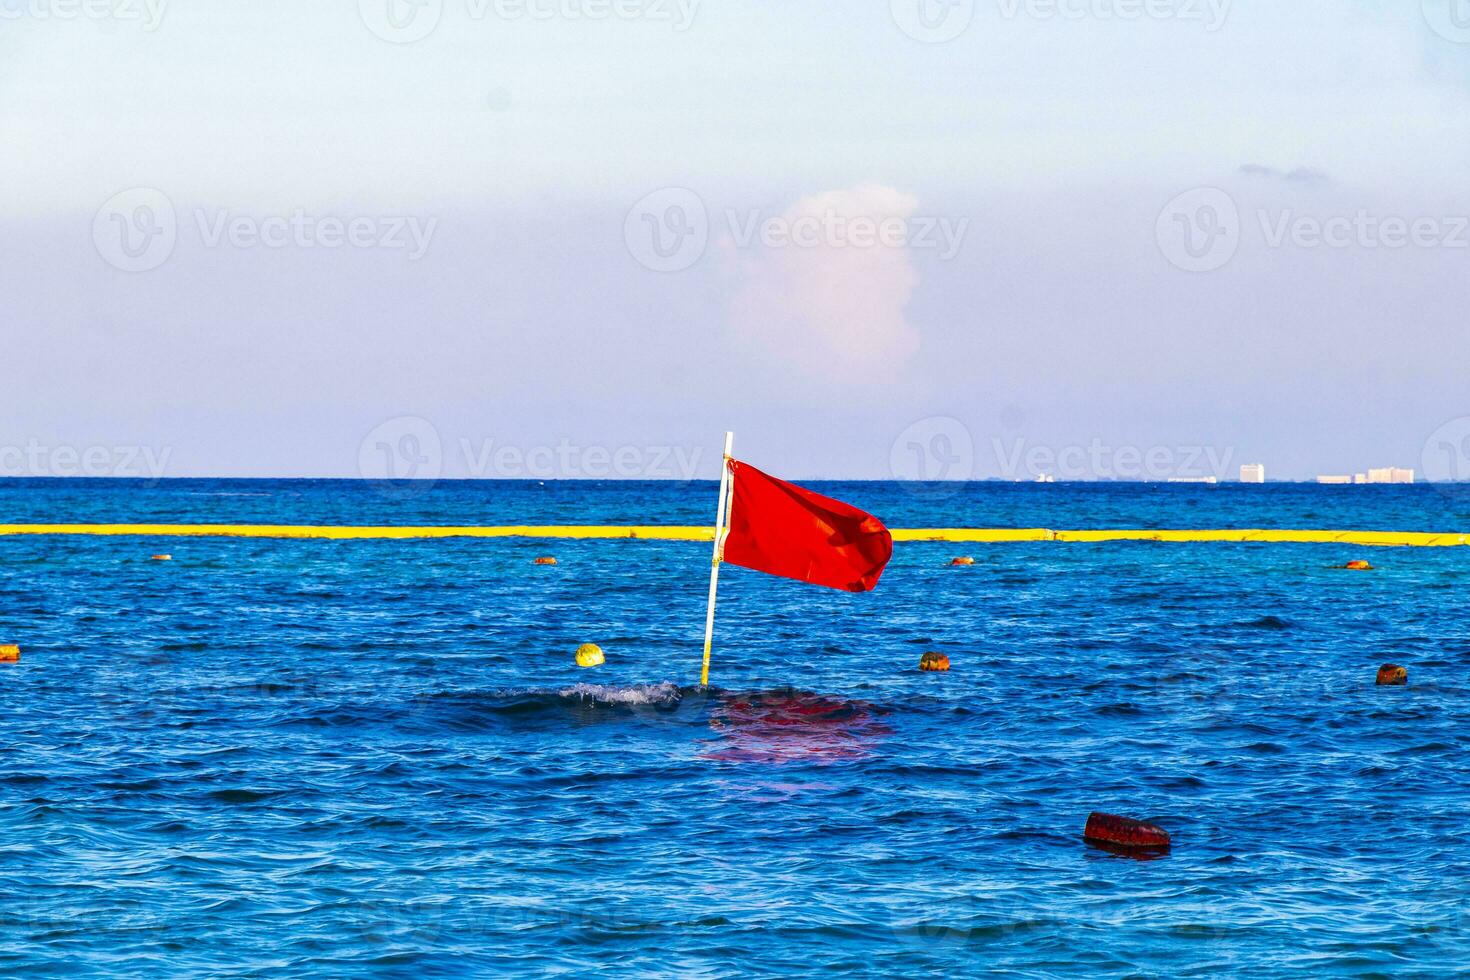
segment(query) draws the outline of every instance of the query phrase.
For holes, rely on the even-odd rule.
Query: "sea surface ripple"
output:
[[[970,546],[975,567],[949,568],[957,545],[902,544],[876,593],[852,597],[730,568],[723,574],[711,689],[697,688],[708,546],[648,541],[325,541],[0,537],[0,642],[23,645],[23,661],[0,669],[0,974],[279,976],[549,973],[707,977],[873,975],[1448,975],[1470,962],[1470,762],[1470,634],[1464,621],[1469,549],[1368,550],[1316,545],[1107,543]],[[409,488],[332,481],[5,482],[0,485],[0,522],[535,523],[704,523],[713,507],[710,484],[468,483]],[[910,486],[857,483],[819,486],[900,526],[1470,528],[1464,501],[1429,487]],[[1140,862],[1084,846],[1080,828],[1095,808],[1150,819],[1174,833],[1168,856]],[[1408,666],[1409,687],[1376,689],[1373,674],[1386,661]],[[588,640],[607,650],[605,668],[577,670],[571,652]],[[948,653],[949,675],[918,673],[921,652]],[[1367,557],[1372,573],[1334,568]]]

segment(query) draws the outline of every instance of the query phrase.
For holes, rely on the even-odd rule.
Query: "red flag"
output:
[[[876,517],[846,504],[770,476],[745,463],[731,459],[733,501],[729,532],[724,549],[725,562],[783,577],[855,593],[874,589],[892,553],[892,535]]]

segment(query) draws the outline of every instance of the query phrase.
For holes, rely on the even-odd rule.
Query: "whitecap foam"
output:
[[[627,686],[614,686],[580,683],[558,691],[558,696],[565,698],[577,698],[611,704],[643,705],[669,703],[679,700],[681,696],[680,688],[674,683],[666,681],[656,684],[643,684]]]

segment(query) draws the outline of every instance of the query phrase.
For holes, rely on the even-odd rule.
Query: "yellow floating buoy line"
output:
[[[370,539],[397,540],[460,538],[601,539],[712,542],[714,534],[712,527],[650,526],[342,526],[186,524],[0,524],[0,536],[30,535],[172,537],[226,537],[295,539],[363,540]],[[1214,542],[1330,544],[1377,547],[1438,547],[1470,545],[1470,532],[1431,533],[1386,531],[1230,529],[1159,530],[1137,529],[1083,530],[960,528],[891,529],[894,542],[1011,543],[1042,542],[1093,543],[1123,541],[1183,543]]]

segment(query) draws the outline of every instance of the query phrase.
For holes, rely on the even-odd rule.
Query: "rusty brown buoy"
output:
[[[1405,686],[1407,682],[1407,671],[1405,667],[1393,664],[1386,664],[1378,669],[1376,681],[1377,686]]]
[[[951,567],[967,567],[975,565],[975,560],[971,557],[955,557],[951,563]]]
[[[947,655],[939,652],[930,651],[923,654],[920,661],[919,670],[926,672],[946,672],[950,670],[951,666],[950,660]]]
[[[1169,833],[1158,826],[1122,816],[1098,812],[1094,812],[1089,815],[1084,831],[1084,840],[1110,848],[1124,849],[1128,851],[1160,852],[1170,849],[1171,841]]]

